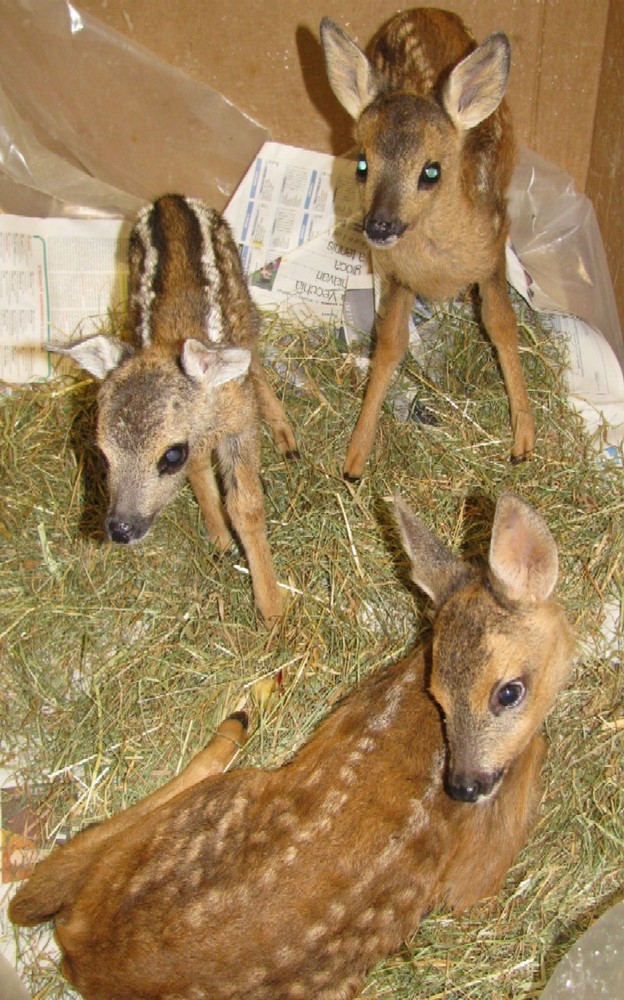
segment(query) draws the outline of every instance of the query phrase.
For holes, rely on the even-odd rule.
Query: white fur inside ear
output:
[[[489,561],[490,569],[495,587],[508,600],[532,606],[546,601],[554,591],[558,575],[558,556],[556,544],[545,522],[534,509],[511,494],[507,493],[501,496],[498,503],[492,532]]]
[[[496,110],[504,96],[508,80],[510,65],[510,47],[507,37],[501,32],[490,36],[452,70],[444,87],[442,98],[444,107],[456,127],[461,130],[468,130],[478,125]]]
[[[69,345],[51,344],[45,345],[45,349],[53,353],[58,353],[68,356],[82,368],[99,380],[105,379],[110,372],[116,369],[124,359],[132,353],[132,348],[126,343],[115,337],[100,334]]]
[[[381,88],[378,74],[369,59],[355,43],[330,18],[324,18],[321,22],[321,40],[329,81],[335,95],[351,117],[357,119],[365,108],[376,98]]]
[[[405,550],[410,559],[412,570],[412,578],[419,588],[431,598],[435,606],[439,607],[449,593],[466,571],[463,561],[456,556],[417,518],[397,492],[394,499],[396,517]]]
[[[184,372],[191,377],[215,387],[243,376],[247,373],[251,360],[251,352],[245,349],[231,348],[216,349],[208,346],[197,340],[189,339],[183,345],[181,356],[181,362]]]

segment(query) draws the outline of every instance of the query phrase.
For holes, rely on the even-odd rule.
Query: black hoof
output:
[[[228,720],[229,719],[240,722],[246,732],[248,728],[248,717],[246,712],[241,710],[233,713],[228,716]]]
[[[345,481],[352,484],[356,484],[360,482],[362,477],[360,476],[353,476],[343,470],[343,477]]]
[[[529,456],[526,452],[521,455],[517,456],[510,456],[510,463],[515,466],[519,465],[524,462],[528,460]]]
[[[291,461],[295,461],[300,459],[300,452],[297,450],[294,450],[285,452],[284,456],[287,460]]]

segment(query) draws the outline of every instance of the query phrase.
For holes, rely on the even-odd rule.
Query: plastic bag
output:
[[[194,81],[64,0],[0,0],[0,207],[7,213],[35,215],[134,215],[140,205],[167,191],[180,191],[202,198],[221,210],[267,135],[266,130],[242,113],[218,93]]]
[[[575,191],[569,175],[534,152],[521,148],[509,193],[509,211],[511,219],[511,239],[516,251],[532,280],[534,306],[540,310],[559,312],[579,316],[604,335],[624,370],[624,347],[621,328],[603,242],[593,207],[589,199]]]

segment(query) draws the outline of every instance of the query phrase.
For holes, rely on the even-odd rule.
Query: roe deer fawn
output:
[[[342,702],[292,760],[277,770],[243,769],[209,778],[211,746],[173,783],[98,827],[90,828],[43,860],[11,901],[9,915],[15,923],[28,925],[54,918],[67,978],[89,1000],[222,1000],[249,997],[259,1000],[346,1000],[357,995],[372,964],[401,945],[431,908],[444,904],[457,911],[498,890],[531,828],[540,796],[540,768],[545,744],[536,732],[568,675],[573,641],[563,612],[552,599],[558,571],[557,548],[541,516],[512,494],[502,494],[496,509],[487,570],[476,569],[457,558],[396,498],[397,518],[416,582],[436,604],[432,642],[372,676]]]
[[[450,298],[467,285],[479,284],[482,321],[497,351],[511,408],[512,460],[519,461],[531,452],[536,434],[519,355],[517,327],[506,283],[505,246],[508,224],[505,196],[513,168],[514,144],[510,116],[503,98],[509,73],[510,49],[505,34],[493,34],[478,46],[457,15],[435,9],[416,9],[396,15],[374,38],[370,60],[336,24],[326,17],[321,23],[321,38],[329,80],[335,95],[356,122],[355,135],[360,151],[356,172],[361,188],[365,235],[371,247],[375,269],[387,280],[389,289],[385,317],[378,323],[375,349],[362,409],[350,442],[344,468],[345,479],[357,481],[372,450],[381,407],[392,376],[407,349],[409,316],[415,292],[434,301]]]
[[[217,457],[224,488],[227,513],[247,555],[256,603],[266,621],[281,615],[282,603],[267,541],[260,471],[259,414],[267,421],[277,446],[287,459],[298,456],[295,438],[279,401],[268,383],[257,353],[259,320],[246,286],[236,246],[224,219],[197,199],[168,194],[142,210],[132,231],[129,250],[129,342],[100,334],[65,347],[49,345],[47,349],[66,354],[103,383],[98,394],[98,443],[107,461],[110,504],[104,527],[111,541],[125,544],[138,541],[188,477],[200,505],[211,540],[224,551],[232,541],[212,466],[213,450]]]

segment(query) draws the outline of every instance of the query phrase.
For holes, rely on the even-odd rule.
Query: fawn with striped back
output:
[[[509,74],[510,46],[504,33],[491,34],[479,47],[459,17],[449,12],[426,8],[399,13],[379,31],[372,43],[370,59],[329,17],[321,21],[321,40],[330,84],[339,101],[355,121],[355,137],[360,151],[356,171],[364,216],[364,232],[372,252],[375,270],[387,280],[388,294],[384,317],[377,324],[375,349],[362,408],[349,445],[343,473],[347,480],[359,480],[372,450],[382,404],[391,379],[408,346],[408,322],[415,293],[433,301],[449,299],[468,285],[478,284],[481,297],[481,319],[497,352],[510,404],[513,462],[528,457],[534,446],[535,428],[519,355],[517,326],[506,283],[505,243],[509,226],[505,198],[514,163],[514,141],[510,116],[503,97]]]
[[[218,737],[170,784],[100,826],[89,828],[45,858],[10,903],[9,914],[14,923],[30,925],[54,919],[66,977],[89,1000],[236,1000],[347,1000],[357,995],[372,964],[402,945],[432,908],[443,904],[457,912],[498,889],[532,826],[540,796],[540,770],[545,744],[537,731],[568,675],[572,650],[571,634],[563,612],[552,598],[558,572],[557,548],[542,517],[513,494],[503,494],[496,507],[487,568],[479,568],[459,560],[397,497],[397,517],[415,582],[430,595],[436,608],[432,641],[367,679],[334,710],[292,760],[276,770],[242,769],[215,775],[243,735],[241,720],[227,719]]]
[[[199,503],[210,538],[219,549],[227,549],[233,541],[211,462],[216,452],[229,518],[241,541],[248,560],[256,604],[268,623],[284,611],[266,536],[264,503],[260,478],[260,416],[268,422],[275,443],[286,458],[297,458],[297,444],[282,407],[268,383],[257,353],[259,318],[248,292],[235,243],[225,219],[199,200],[167,194],[141,211],[131,234],[129,248],[129,338],[95,335],[67,346],[48,345],[48,349],[66,354],[103,383],[98,394],[98,443],[107,461],[110,503],[105,522],[106,535],[114,542],[128,544],[143,539],[154,519],[188,479]]]

